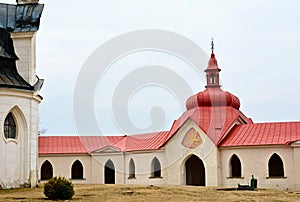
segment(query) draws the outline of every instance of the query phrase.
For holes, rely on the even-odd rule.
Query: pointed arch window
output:
[[[240,178],[242,177],[242,173],[241,164],[240,160],[236,154],[233,154],[230,161],[230,169],[231,175],[230,177],[236,178]]]
[[[159,161],[155,156],[151,163],[151,178],[161,178],[161,165]]]
[[[284,177],[284,165],[282,160],[278,154],[274,153],[270,158],[268,164],[269,177]]]
[[[15,120],[11,112],[6,116],[4,123],[4,134],[6,139],[16,139],[16,135],[17,131],[16,124]]]
[[[41,169],[41,180],[47,180],[52,178],[53,176],[53,168],[51,163],[47,160],[42,164]]]
[[[135,164],[132,158],[129,163],[129,178],[128,176],[129,180],[131,178],[135,178]]]
[[[73,164],[71,170],[71,179],[83,179],[83,167],[82,163],[78,160],[76,160]]]

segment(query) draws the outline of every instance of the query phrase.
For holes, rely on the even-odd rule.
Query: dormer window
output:
[[[4,124],[4,134],[6,139],[16,139],[16,124],[13,116],[11,112],[10,112],[5,119]]]

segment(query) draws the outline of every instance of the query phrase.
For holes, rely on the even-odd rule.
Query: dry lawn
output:
[[[220,191],[213,187],[180,186],[140,186],[118,185],[75,185],[75,194],[72,201],[150,201],[154,202],[159,201],[167,202],[172,201],[246,201],[272,201],[276,202],[283,201],[300,201],[300,194],[285,191],[271,190],[245,191]],[[22,189],[0,190],[0,201],[42,201],[46,202],[47,200],[43,194],[43,187],[31,189],[29,188]]]

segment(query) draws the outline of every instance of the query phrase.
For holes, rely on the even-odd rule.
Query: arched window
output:
[[[159,161],[155,156],[151,163],[151,177],[155,178],[157,177],[161,177],[161,165]]]
[[[211,84],[215,84],[215,75],[213,74],[211,75],[210,76],[210,82]]]
[[[11,112],[10,112],[5,119],[4,124],[4,132],[5,138],[10,139],[16,139],[16,125],[15,120]]]
[[[71,170],[71,178],[74,179],[83,179],[83,168],[82,163],[78,160],[76,160],[73,164]]]
[[[129,178],[135,178],[135,164],[132,158],[129,163]]]
[[[41,180],[47,180],[52,178],[53,176],[53,168],[51,163],[47,160],[42,164],[41,169]]]
[[[284,177],[284,167],[283,162],[279,155],[275,153],[270,157],[268,164],[269,176],[270,177]]]
[[[113,163],[110,159],[106,162],[104,170],[104,177],[105,175],[104,182],[106,184],[115,184],[115,168]]]
[[[233,154],[230,161],[231,177],[235,177],[235,178],[243,176],[241,174],[241,164],[240,160],[237,155]]]

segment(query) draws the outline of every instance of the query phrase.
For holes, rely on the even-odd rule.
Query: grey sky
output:
[[[239,97],[241,104],[241,111],[256,122],[289,121],[300,120],[299,112],[300,90],[299,86],[300,78],[300,63],[299,59],[300,46],[300,15],[299,11],[300,5],[299,1],[280,1],[276,0],[254,1],[201,1],[197,0],[191,1],[160,0],[142,1],[92,1],[47,1],[39,1],[45,5],[37,38],[37,73],[40,78],[45,78],[45,83],[40,94],[45,98],[40,106],[41,127],[48,129],[48,134],[76,134],[76,129],[73,116],[73,92],[77,76],[83,64],[87,58],[95,49],[108,40],[127,32],[143,29],[160,29],[175,32],[192,40],[206,52],[210,54],[210,38],[215,37],[215,51],[221,71],[221,77],[223,88]],[[174,97],[167,92],[155,86],[136,93],[128,105],[129,113],[134,123],[140,127],[147,127],[149,123],[149,111],[151,107],[159,105],[163,107],[167,118],[164,129],[169,129],[174,119],[178,118],[181,112],[178,108],[178,103]],[[135,54],[118,62],[113,68],[117,69],[123,67],[137,67],[141,65],[147,65],[149,61],[175,68],[189,84],[195,93],[204,90],[204,84],[203,79],[194,74],[184,62],[166,54],[150,53]],[[116,70],[102,87],[107,90],[95,93],[97,119],[102,121],[101,127],[106,134],[119,133],[110,115],[109,98],[119,80],[127,72]],[[0,1],[13,3],[16,1]],[[198,67],[202,71],[206,67]]]

